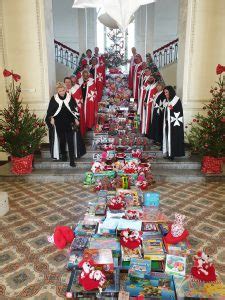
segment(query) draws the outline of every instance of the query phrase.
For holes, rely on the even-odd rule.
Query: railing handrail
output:
[[[54,43],[64,48],[77,55],[79,55],[79,52],[73,49],[58,41],[54,39]]]
[[[153,51],[153,55],[158,52],[163,50],[164,49],[169,47],[169,46],[174,44],[178,42],[180,40],[178,38],[168,43],[157,49]]]

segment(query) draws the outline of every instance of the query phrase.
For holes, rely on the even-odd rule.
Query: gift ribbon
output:
[[[3,72],[4,77],[7,77],[12,76],[13,78],[16,82],[20,80],[21,78],[21,76],[17,74],[13,74],[15,73],[9,71],[5,69]]]

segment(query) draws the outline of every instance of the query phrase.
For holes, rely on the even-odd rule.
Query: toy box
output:
[[[130,266],[128,272],[128,276],[131,278],[135,278],[148,279],[150,278],[151,268],[151,261],[147,260],[132,258],[131,257]]]
[[[66,298],[69,299],[97,299],[95,298],[103,299],[107,299],[108,296],[110,300],[118,299],[119,287],[119,270],[117,269],[112,273],[105,273],[106,275],[106,282],[100,295],[99,290],[95,290],[87,291],[79,284],[79,278],[81,271],[82,270],[74,269],[69,277],[68,283],[66,291]]]
[[[130,297],[144,296],[144,299],[153,299],[174,300],[176,299],[175,290],[174,284],[172,276],[161,273],[156,273],[152,272],[150,278],[148,279],[130,280],[130,279],[125,282],[125,290],[130,293]]]
[[[120,253],[120,243],[116,237],[107,237],[95,235],[95,236],[92,237],[89,244],[89,248],[92,249],[108,249],[112,250],[113,254],[113,255],[118,256]]]
[[[74,230],[75,235],[76,235],[87,236],[85,235],[89,236],[96,233],[97,226],[97,222],[88,222],[83,221],[79,222]]]
[[[103,271],[109,272],[113,272],[114,270],[114,263],[112,253],[113,252],[109,249],[85,249],[83,253],[83,259],[86,260],[92,260],[95,266],[99,269]]]
[[[144,195],[144,206],[150,206],[159,207],[159,193],[153,192],[145,192]]]

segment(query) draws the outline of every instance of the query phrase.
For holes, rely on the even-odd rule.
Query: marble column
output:
[[[156,4],[152,3],[150,4],[141,6],[135,14],[135,45],[133,45],[137,48],[137,52],[141,54],[143,59],[145,58],[145,54],[148,52],[152,52],[153,50],[154,34],[154,15],[155,5]]]
[[[78,9],[78,16],[79,34],[79,50],[80,54],[85,53],[85,52],[87,48],[87,30],[86,17],[86,13],[87,9],[79,8]]]
[[[43,117],[45,116],[49,100],[55,90],[55,65],[54,42],[53,28],[52,7],[52,0],[22,0],[18,1],[10,0],[0,0],[0,88],[0,109],[4,108],[7,104],[8,99],[5,93],[5,85],[10,79],[3,78],[2,73],[4,69],[12,70],[16,73],[21,75],[21,83],[23,104],[28,105],[30,110],[35,112],[38,116]]]
[[[198,0],[189,0],[186,5],[186,1],[181,1],[179,21],[182,25],[184,31],[179,42],[178,75],[177,90],[183,101],[185,119],[186,123],[192,119],[193,115],[201,111],[202,107],[210,98],[209,90],[216,80],[217,76],[215,70],[218,63],[225,65],[225,39],[222,38],[224,34],[224,22],[225,0],[206,0],[202,1]],[[183,79],[181,74],[183,69]],[[186,19],[186,21],[181,19]]]

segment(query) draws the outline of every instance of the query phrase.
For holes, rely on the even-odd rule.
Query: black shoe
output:
[[[174,157],[170,157],[172,156],[168,157],[169,160],[173,161],[174,159]]]
[[[74,161],[70,161],[70,165],[71,167],[75,167],[76,165]]]

